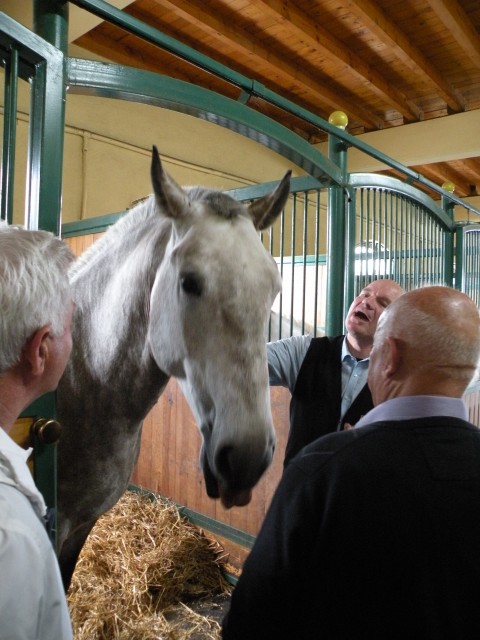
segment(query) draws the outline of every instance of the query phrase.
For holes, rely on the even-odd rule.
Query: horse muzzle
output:
[[[201,461],[206,485],[206,491],[208,496],[215,499],[219,498],[226,509],[236,506],[247,506],[251,500],[253,488],[272,461],[274,449],[273,442],[262,455],[258,456],[253,455],[251,450],[240,450],[232,446],[222,446],[215,454],[215,472],[211,468],[205,446],[202,447]]]

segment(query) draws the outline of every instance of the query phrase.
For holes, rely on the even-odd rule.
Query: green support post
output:
[[[453,286],[454,282],[454,265],[453,258],[454,254],[455,230],[453,227],[446,239],[446,244],[443,258],[444,262],[445,284],[448,286]],[[441,207],[445,212],[451,221],[454,222],[454,211],[455,203],[445,195],[441,195]],[[442,187],[449,192],[453,193],[454,187],[451,183],[444,183]],[[460,290],[461,284],[455,278],[455,288]],[[457,252],[457,259],[458,257],[458,250]]]
[[[327,260],[326,314],[325,329],[326,335],[337,335],[343,332],[344,316],[345,259],[346,216],[345,207],[345,190],[343,186],[333,185],[329,187],[328,200]],[[345,184],[347,157],[347,146],[344,141],[333,134],[329,134],[328,143],[328,154],[329,160],[339,167]],[[330,117],[329,122],[335,124],[342,129],[346,127],[346,116],[341,112],[334,112]]]
[[[452,234],[452,240],[455,235],[455,288],[460,291],[462,291],[463,283],[463,267],[464,245],[464,227],[465,226],[458,224]],[[453,247],[452,249],[452,255],[453,253]],[[453,239],[452,242],[453,245]]]
[[[36,34],[53,47],[48,47],[49,57],[56,57],[57,61],[54,69],[48,62],[38,66],[35,76],[32,80],[31,101],[31,118],[29,150],[29,167],[27,203],[28,213],[27,225],[31,228],[41,228],[59,235],[61,224],[61,202],[66,86],[66,69],[64,56],[68,43],[68,2],[59,0],[33,0],[33,21]],[[58,72],[57,66],[61,66],[62,72]]]
[[[14,186],[15,155],[16,143],[16,122],[19,58],[18,49],[12,47],[11,52],[11,56],[6,65],[4,107],[4,119],[3,134],[4,138],[3,151],[1,207],[0,217],[11,224],[13,220]]]
[[[69,2],[66,0],[34,0],[33,9],[33,24],[34,32],[66,55],[68,47],[68,8]]]

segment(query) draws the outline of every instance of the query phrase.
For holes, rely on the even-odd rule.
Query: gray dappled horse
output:
[[[247,206],[220,192],[199,188],[181,189],[164,170],[154,146],[151,171],[154,194],[136,206],[73,264],[71,278],[76,306],[73,328],[73,351],[58,390],[58,417],[64,428],[58,446],[58,538],[62,575],[67,589],[79,554],[97,518],[116,503],[126,488],[138,456],[142,422],[173,375],[177,378],[189,403],[203,437],[201,461],[208,496],[221,499],[226,507],[247,505],[253,487],[271,462],[275,443],[267,374],[265,330],[271,306],[282,284],[274,261],[264,248],[256,231],[269,227],[281,211],[289,194],[289,171],[274,192]]]

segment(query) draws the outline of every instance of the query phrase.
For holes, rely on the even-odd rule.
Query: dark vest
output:
[[[341,405],[341,355],[344,336],[313,338],[300,369],[290,403],[290,430],[285,453],[284,465],[305,446],[319,437],[337,430],[340,421]],[[340,429],[346,421],[353,425],[374,406],[368,385],[365,385],[355,399],[343,418]]]

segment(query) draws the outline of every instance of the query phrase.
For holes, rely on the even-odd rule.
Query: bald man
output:
[[[388,306],[379,321],[370,358],[368,379],[375,406],[353,429],[324,436],[301,451],[287,467],[232,598],[230,611],[224,622],[223,639],[346,639],[350,638],[448,640],[480,637],[480,430],[469,422],[462,395],[476,371],[480,352],[480,324],[478,310],[470,298],[450,288],[436,286],[408,292]]]
[[[404,292],[399,284],[389,279],[378,279],[365,286],[352,302],[345,320],[346,334],[333,337],[296,336],[268,343],[267,351],[270,385],[275,386],[286,386],[292,394],[290,409],[290,429],[285,454],[284,464],[288,463],[302,448],[321,436],[353,425],[374,406],[367,383],[369,357],[378,320],[385,309]]]

